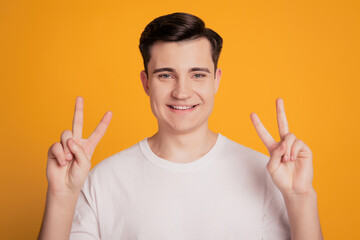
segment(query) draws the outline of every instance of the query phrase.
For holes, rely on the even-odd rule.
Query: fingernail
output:
[[[66,156],[67,161],[68,160],[71,160],[73,157],[71,153],[68,153]]]
[[[284,158],[285,160],[289,160],[289,156],[287,155],[285,155]]]

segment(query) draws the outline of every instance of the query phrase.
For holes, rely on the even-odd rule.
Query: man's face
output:
[[[211,46],[209,42],[206,38],[197,38],[199,39],[176,42],[165,42],[161,41],[155,42],[151,48],[151,58],[148,64],[148,78],[143,70],[141,73],[141,79],[145,90],[150,98],[151,108],[153,113],[157,119],[160,130],[184,133],[191,132],[203,127],[207,129],[207,122],[213,108],[215,94],[218,88],[221,75],[221,70],[217,69],[214,75],[214,65],[211,55]]]

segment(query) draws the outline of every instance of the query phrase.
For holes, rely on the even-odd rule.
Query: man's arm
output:
[[[73,193],[53,194],[48,190],[46,199],[46,203],[44,215],[43,220],[38,239],[58,239],[60,240],[65,239],[69,239],[73,217],[79,193]]]
[[[318,212],[317,201],[317,195],[314,189],[306,194],[296,195],[296,194],[284,196],[287,211],[289,219],[291,231],[291,239],[317,239],[322,240],[323,238],[320,223]]]

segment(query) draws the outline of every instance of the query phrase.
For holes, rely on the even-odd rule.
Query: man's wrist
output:
[[[301,193],[284,193],[283,196],[285,202],[299,202],[313,200],[317,200],[317,194],[314,188],[312,188],[308,191]]]
[[[55,189],[48,185],[47,192],[48,197],[57,198],[71,198],[79,196],[81,189],[77,189],[73,190],[69,189],[64,189],[58,190],[60,189]]]
[[[284,199],[290,223],[292,239],[323,239],[322,234],[319,218],[318,212],[317,201],[317,194],[313,188],[309,191],[302,193],[283,194]]]

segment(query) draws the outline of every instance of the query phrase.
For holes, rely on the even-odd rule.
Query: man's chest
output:
[[[112,199],[100,204],[107,207],[98,209],[99,222],[102,235],[109,238],[126,239],[260,239],[263,204],[262,192],[255,189],[255,185],[241,182],[241,178],[234,178],[230,176],[207,176],[169,178],[165,177],[147,178],[138,181],[136,186],[122,186]],[[112,224],[101,224],[102,221],[107,222],[111,219]]]

